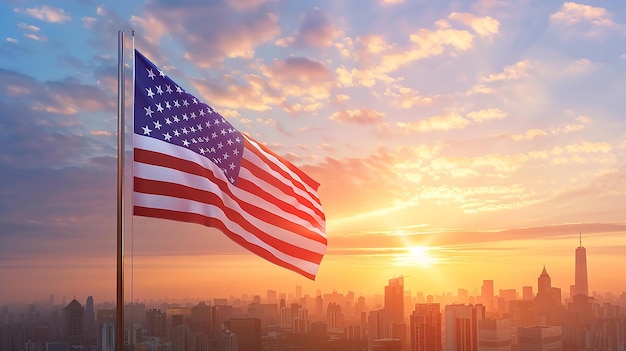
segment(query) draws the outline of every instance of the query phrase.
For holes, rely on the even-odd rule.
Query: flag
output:
[[[264,259],[314,280],[326,248],[325,217],[317,192],[319,184],[293,165],[261,144],[236,129],[214,109],[179,86],[137,50],[135,50],[133,165],[134,172],[133,215],[200,224],[218,229],[235,242]]]

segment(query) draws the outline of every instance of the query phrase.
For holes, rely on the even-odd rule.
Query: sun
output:
[[[396,258],[396,262],[398,265],[405,266],[421,267],[426,268],[431,267],[437,263],[437,259],[434,255],[429,247],[421,246],[410,246],[402,253],[398,254]]]

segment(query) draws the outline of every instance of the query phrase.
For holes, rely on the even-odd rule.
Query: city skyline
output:
[[[626,36],[626,4],[595,1],[545,3],[539,0],[502,2],[493,0],[426,2],[391,0],[297,2],[224,0],[205,3],[160,1],[74,2],[52,7],[38,0],[0,3],[0,283],[0,302],[56,296],[94,296],[111,301],[115,295],[115,199],[117,30],[127,32],[126,237],[126,296],[139,298],[220,295],[249,290],[286,289],[298,285],[305,291],[351,291],[370,295],[393,276],[404,276],[409,290],[436,293],[467,287],[480,287],[483,280],[494,280],[496,289],[520,289],[534,280],[544,266],[565,295],[577,283],[575,251],[584,242],[586,274],[581,290],[619,295],[626,290],[626,279],[616,279],[611,267],[626,266],[626,126],[623,101],[626,78],[626,52],[621,44]],[[201,226],[130,216],[131,125],[131,30],[135,31],[134,45],[178,83],[221,113],[234,127],[265,144],[321,184],[318,191],[326,219],[328,247],[314,282],[267,262],[237,246],[218,231]]]

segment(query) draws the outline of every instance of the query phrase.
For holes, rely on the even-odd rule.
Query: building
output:
[[[398,339],[390,338],[387,338],[383,339],[373,340],[372,345],[371,351],[401,351],[402,349],[401,341]]]
[[[257,318],[234,318],[225,322],[225,329],[229,330],[237,336],[237,344],[239,350],[252,351],[261,351],[261,320]]]
[[[74,298],[64,309],[65,318],[64,331],[64,341],[67,343],[68,347],[77,347],[84,346],[84,315],[85,311],[83,306]]]
[[[511,328],[511,320],[507,319],[490,319],[484,319],[479,321],[478,350],[481,351],[512,351]]]
[[[493,311],[495,306],[494,305],[494,285],[493,280],[483,280],[483,284],[481,287],[481,302],[484,307],[489,311]]]
[[[389,279],[389,285],[385,286],[384,307],[387,312],[389,319],[391,323],[404,323],[404,291],[403,276]]]
[[[442,350],[442,316],[439,303],[424,303],[415,305],[415,309],[410,317],[410,351],[438,351]]]
[[[328,331],[332,333],[343,332],[343,318],[341,306],[335,303],[330,303],[327,308],[327,320],[326,318],[327,323]]]
[[[573,296],[580,295],[588,296],[587,264],[586,259],[586,249],[582,245],[582,237],[580,234],[580,239],[579,246],[575,252],[575,282]]]
[[[87,345],[95,345],[97,341],[96,328],[96,323],[95,315],[93,297],[89,295],[87,298],[84,316],[84,328],[85,340]]]
[[[445,307],[446,350],[465,351],[478,351],[478,331],[479,321],[485,318],[485,307],[481,305],[449,305]]]
[[[518,344],[518,351],[563,351],[562,330],[561,326],[531,326],[529,327],[519,327],[517,332]]]
[[[115,325],[112,323],[103,323],[101,329],[101,351],[115,351],[115,344],[116,340],[115,333]]]
[[[151,309],[146,312],[146,332],[148,336],[161,337],[167,336],[166,335],[167,328],[166,323],[166,314],[159,309]]]

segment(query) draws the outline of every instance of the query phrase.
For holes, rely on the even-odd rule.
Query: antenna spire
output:
[[[582,235],[580,230],[579,233],[579,247],[582,247]]]

